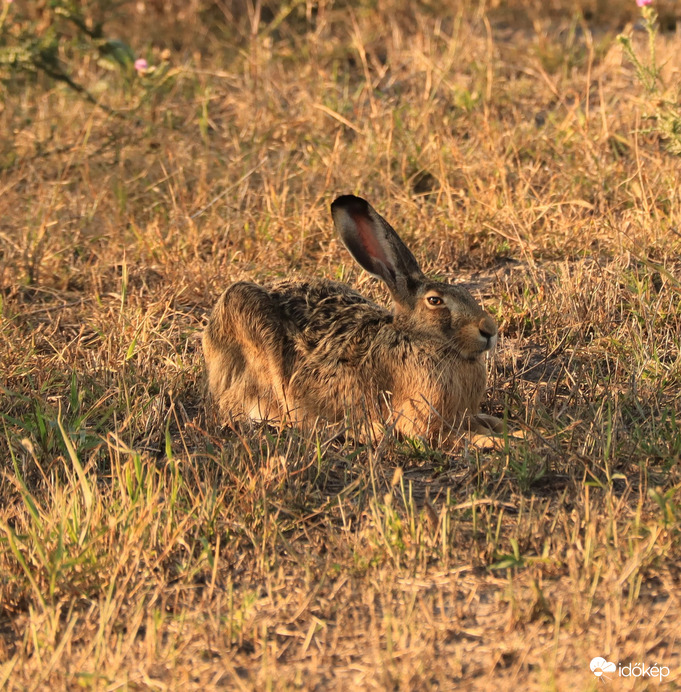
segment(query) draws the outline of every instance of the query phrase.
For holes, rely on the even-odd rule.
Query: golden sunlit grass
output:
[[[239,3],[187,4],[178,27],[160,12],[162,3],[139,3],[128,20],[149,63],[165,68],[129,82],[88,62],[80,66],[79,80],[113,112],[93,107],[66,87],[17,78],[0,104],[0,279],[1,285],[0,682],[10,689],[119,688],[597,689],[601,683],[588,668],[592,658],[668,666],[666,681],[680,682],[681,324],[681,160],[668,152],[654,127],[655,105],[643,94],[608,25],[504,7],[486,13],[477,5],[460,11],[385,1],[361,10],[344,3],[293,3],[286,12],[238,13]],[[500,324],[500,344],[492,361],[486,410],[525,434],[495,450],[431,450],[416,440],[385,440],[374,449],[341,442],[321,426],[314,435],[271,428],[220,429],[204,403],[200,332],[216,298],[232,280],[314,275],[345,280],[382,302],[386,293],[354,265],[333,233],[328,204],[340,193],[360,193],[392,222],[432,274],[467,284]],[[678,37],[661,34],[656,45],[666,81],[679,80]],[[616,679],[617,689],[644,689],[651,679]]]

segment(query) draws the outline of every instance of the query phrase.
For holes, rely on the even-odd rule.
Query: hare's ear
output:
[[[335,226],[345,246],[355,259],[365,270],[384,281],[388,287],[395,301],[400,304],[413,307],[417,286],[424,281],[424,276],[415,258],[390,225],[364,199],[351,195],[344,195],[336,199],[330,207]]]

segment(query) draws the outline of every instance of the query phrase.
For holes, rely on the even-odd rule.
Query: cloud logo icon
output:
[[[590,668],[593,673],[598,677],[600,677],[606,673],[616,672],[616,665],[612,662],[608,662],[605,658],[601,657],[596,657],[591,660],[590,664]]]

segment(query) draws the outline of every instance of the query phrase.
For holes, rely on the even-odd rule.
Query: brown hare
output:
[[[378,306],[345,284],[322,279],[284,280],[266,288],[251,282],[234,282],[219,298],[202,338],[210,393],[224,422],[241,418],[310,424],[319,419],[356,425],[375,438],[385,426],[407,436],[422,436],[433,442],[457,433],[462,426],[475,432],[502,431],[501,420],[477,412],[486,387],[485,356],[497,342],[497,325],[464,287],[429,280],[392,227],[362,198],[345,194],[331,204],[332,217],[343,244],[361,266],[386,284],[393,300],[393,312]]]

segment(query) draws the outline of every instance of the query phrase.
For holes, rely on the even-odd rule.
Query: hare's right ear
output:
[[[365,270],[384,281],[388,287],[396,303],[413,308],[416,288],[425,279],[415,258],[390,225],[364,199],[351,195],[344,195],[336,199],[330,207],[335,226],[345,246],[355,259]]]

